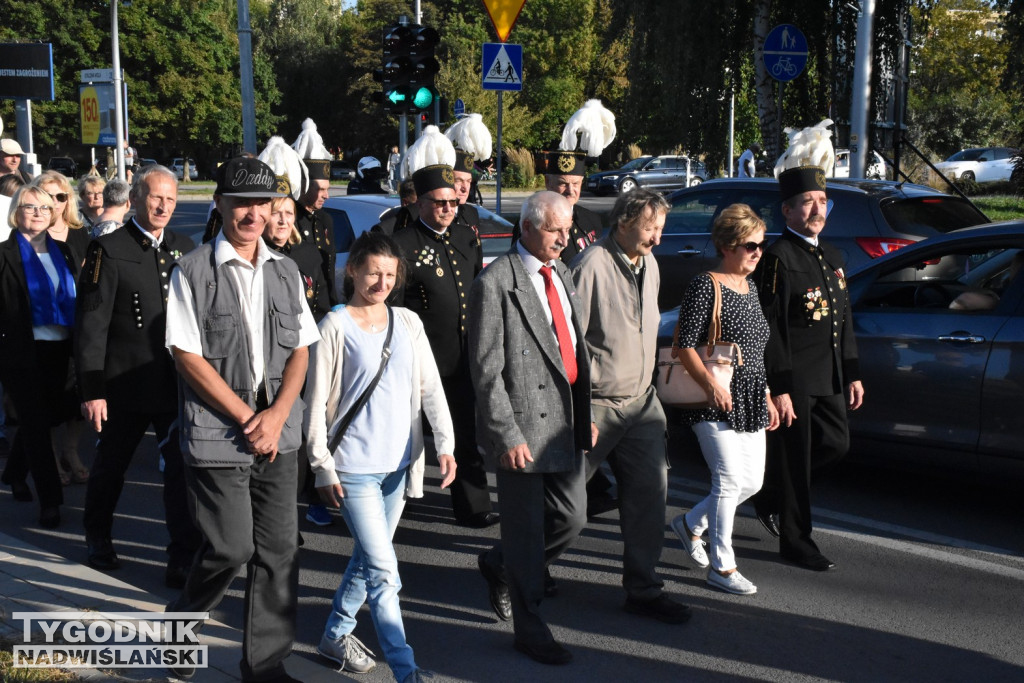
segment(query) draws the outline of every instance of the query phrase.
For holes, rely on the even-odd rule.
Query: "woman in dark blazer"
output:
[[[18,416],[19,426],[1,481],[11,486],[15,500],[32,501],[32,495],[26,483],[27,474],[31,473],[39,500],[41,527],[54,528],[60,524],[59,507],[63,501],[60,480],[52,446],[50,430],[66,418],[73,403],[64,390],[72,347],[71,338],[79,263],[65,243],[54,240],[47,231],[54,219],[55,202],[48,192],[28,185],[18,190],[12,200],[8,223],[14,231],[0,246],[0,380],[11,399]]]

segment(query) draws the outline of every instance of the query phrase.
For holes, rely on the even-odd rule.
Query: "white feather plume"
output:
[[[292,145],[293,149],[299,154],[300,158],[307,159],[331,159],[331,155],[324,145],[323,140],[317,129],[315,122],[312,119],[308,118],[303,121],[300,134]]]
[[[478,113],[470,113],[449,127],[445,135],[453,144],[458,149],[471,156],[476,160],[482,160],[489,159],[492,153],[492,137],[482,119],[482,115]]]
[[[441,133],[438,127],[434,125],[428,125],[423,131],[420,137],[408,149],[401,165],[403,178],[410,178],[418,170],[427,166],[438,164],[443,164],[454,167],[456,160],[456,153],[451,141]]]
[[[599,156],[603,151],[614,139],[616,131],[614,114],[604,107],[599,99],[587,100],[584,106],[572,115],[564,127],[560,147],[561,151],[575,151],[577,147],[577,136],[579,136],[579,148],[586,152],[588,156],[595,157]]]
[[[832,120],[826,118],[816,125],[802,129],[785,128],[784,132],[789,136],[789,148],[781,155],[774,168],[774,174],[777,179],[782,171],[803,166],[816,166],[822,168],[826,176],[832,176],[835,159],[834,147],[831,140],[832,132],[830,128],[833,124]]]
[[[259,154],[258,158],[269,166],[276,175],[287,177],[291,188],[291,196],[296,200],[303,196],[308,188],[308,171],[298,152],[288,145],[281,136],[273,136],[269,140],[265,149]]]

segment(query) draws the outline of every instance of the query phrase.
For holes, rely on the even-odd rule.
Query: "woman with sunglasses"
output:
[[[40,525],[46,528],[54,528],[60,524],[59,508],[63,499],[51,438],[51,428],[74,406],[66,399],[65,388],[72,348],[71,335],[74,319],[76,291],[75,281],[79,268],[66,244],[55,241],[48,233],[56,211],[56,205],[50,194],[32,185],[20,189],[13,198],[7,224],[16,231],[0,246],[0,378],[17,411],[20,423],[2,479],[12,487],[13,498],[20,501],[32,501],[32,495],[26,483],[27,474],[31,473],[40,505]]]
[[[734,204],[725,208],[714,222],[711,238],[722,261],[712,272],[697,276],[690,284],[682,302],[678,331],[679,357],[688,373],[706,388],[708,403],[706,408],[683,411],[684,419],[693,427],[712,475],[711,493],[687,513],[674,517],[672,525],[694,563],[703,568],[710,566],[706,583],[729,593],[745,595],[756,593],[756,586],[739,573],[732,545],[732,528],[737,507],[761,488],[765,469],[766,429],[773,430],[779,425],[778,414],[769,397],[763,358],[769,334],[754,282],[750,279],[766,247],[764,221],[746,204]],[[706,369],[695,349],[706,343],[715,300],[715,287],[721,290],[721,340],[739,344],[744,364],[735,366],[731,386],[721,386]],[[711,555],[709,559],[700,536],[709,532]]]
[[[54,199],[54,217],[48,233],[53,240],[66,243],[79,270],[84,262],[88,245],[91,239],[89,230],[84,228],[79,211],[78,196],[73,190],[69,179],[58,171],[49,170],[39,175],[31,184],[48,193]],[[55,432],[54,438],[61,481],[65,484],[87,482],[90,471],[81,461],[78,451],[83,421],[78,411],[74,410]],[[72,369],[66,385],[69,391],[74,391],[74,374]]]

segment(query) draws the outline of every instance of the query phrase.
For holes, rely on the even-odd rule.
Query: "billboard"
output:
[[[0,43],[0,98],[24,100],[55,100],[54,91],[52,46],[48,43]]]
[[[117,138],[115,130],[116,122],[114,94],[115,92],[113,83],[92,83],[79,85],[80,105],[81,141],[83,145],[98,146],[116,146]],[[124,129],[127,136],[127,121]]]

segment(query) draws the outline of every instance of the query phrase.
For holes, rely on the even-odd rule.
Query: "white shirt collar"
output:
[[[226,263],[233,261],[243,263],[257,271],[269,260],[283,259],[283,255],[267,247],[262,238],[257,241],[257,262],[255,268],[250,261],[240,256],[231,243],[227,241],[222,232],[219,232],[214,241],[215,264],[218,268]]]
[[[791,228],[788,225],[786,229],[799,238],[805,241],[812,246],[817,247],[818,245],[818,240],[817,236],[809,237],[802,235]]]
[[[517,241],[517,250],[521,257],[523,264],[530,276],[537,275],[543,266],[549,266],[554,267],[554,260],[544,263],[531,254],[523,245],[521,241]]]
[[[160,236],[156,237],[142,227],[140,223],[133,217],[132,221],[134,224],[151,243],[154,248],[158,248],[162,244],[164,233],[164,231],[161,231]]]
[[[448,227],[440,231],[432,227],[420,218],[420,221],[422,225],[432,232],[438,235],[444,235],[448,231]]]

